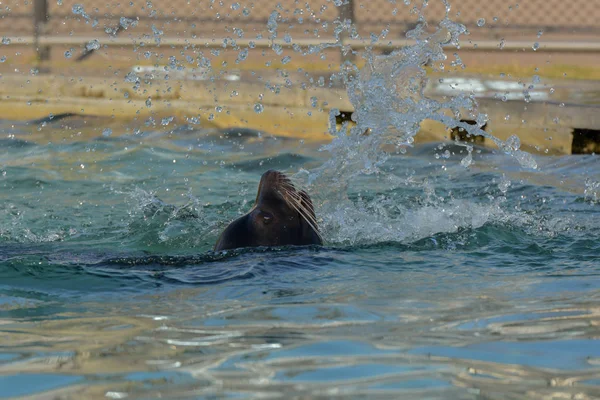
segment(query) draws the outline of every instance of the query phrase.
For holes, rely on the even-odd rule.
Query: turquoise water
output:
[[[91,128],[75,117],[66,140],[61,121],[40,129],[7,121],[1,123],[0,178],[0,398],[46,394],[71,398],[254,398],[261,396],[309,398],[532,398],[600,395],[600,204],[600,162],[597,156],[536,157],[538,170],[525,170],[503,152],[475,148],[471,167],[461,166],[464,148],[437,144],[418,145],[404,154],[392,154],[378,173],[354,176],[343,200],[336,200],[335,185],[309,184],[326,243],[323,247],[235,250],[222,255],[210,252],[216,238],[229,221],[251,208],[260,174],[271,167],[294,174],[302,169],[314,171],[331,157],[320,145],[248,131],[228,132],[180,126],[156,131],[140,123],[125,124],[93,119]]]

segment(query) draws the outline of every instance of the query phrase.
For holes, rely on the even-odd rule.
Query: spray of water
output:
[[[362,55],[367,64],[360,70],[346,64],[342,66],[342,74],[354,112],[352,118],[356,125],[348,130],[344,127],[338,131],[332,122],[333,141],[322,149],[331,153],[330,159],[316,170],[299,172],[295,177],[313,188],[313,192],[321,194],[321,223],[332,241],[356,244],[362,241],[402,240],[409,236],[416,237],[454,229],[458,226],[480,226],[496,214],[498,204],[471,211],[472,222],[466,213],[460,214],[461,202],[441,207],[432,203],[425,208],[393,214],[381,199],[377,199],[367,208],[348,198],[348,188],[359,176],[370,175],[392,179],[382,168],[391,155],[390,151],[404,153],[413,143],[423,121],[428,119],[440,122],[449,128],[462,128],[472,136],[482,136],[519,162],[523,168],[536,169],[537,164],[531,155],[519,149],[520,141],[515,135],[504,142],[481,129],[487,120],[486,116],[477,112],[477,103],[474,96],[461,94],[442,100],[428,98],[424,92],[428,78],[425,66],[446,61],[445,46],[459,47],[459,36],[468,33],[466,27],[450,19],[450,5],[446,0],[442,0],[445,6],[445,15],[432,33],[425,16],[428,2],[424,1],[418,12],[417,26],[407,33],[407,37],[414,40],[415,44],[394,51],[387,55],[376,55],[369,51]],[[463,144],[467,154],[460,163],[464,167],[471,166],[473,146]],[[465,114],[471,120],[478,121],[476,126],[460,121]],[[407,234],[407,226],[413,226],[412,234]],[[335,109],[329,118],[334,121],[336,114]]]

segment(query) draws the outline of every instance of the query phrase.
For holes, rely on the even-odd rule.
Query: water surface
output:
[[[251,207],[261,173],[272,167],[294,173],[319,167],[330,157],[320,146],[249,131],[228,133],[188,126],[161,130],[97,120],[93,129],[106,135],[82,132],[69,139],[51,140],[64,132],[58,122],[39,128],[4,121],[0,167],[0,398],[48,394],[72,398],[192,398],[280,396],[285,397],[544,398],[552,396],[600,395],[600,348],[598,327],[600,304],[600,236],[599,199],[600,163],[597,156],[539,157],[537,170],[525,170],[503,152],[475,148],[471,167],[461,166],[464,148],[437,144],[419,145],[404,154],[393,154],[377,174],[356,176],[340,204],[320,185],[309,186],[326,242],[323,247],[238,250],[217,254],[210,251],[225,224]]]

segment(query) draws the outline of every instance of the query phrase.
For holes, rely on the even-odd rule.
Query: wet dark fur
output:
[[[259,185],[255,205],[248,213],[232,222],[228,226],[220,236],[214,248],[215,251],[246,247],[323,244],[318,229],[311,199],[305,191],[297,191],[289,179],[282,173],[270,169],[262,175]]]

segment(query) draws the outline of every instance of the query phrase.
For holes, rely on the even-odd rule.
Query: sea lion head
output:
[[[245,247],[322,244],[311,199],[307,193],[302,190],[298,191],[289,179],[281,172],[270,170],[262,174],[255,203],[253,207],[248,213],[229,224],[219,238],[213,250],[217,251]]]

